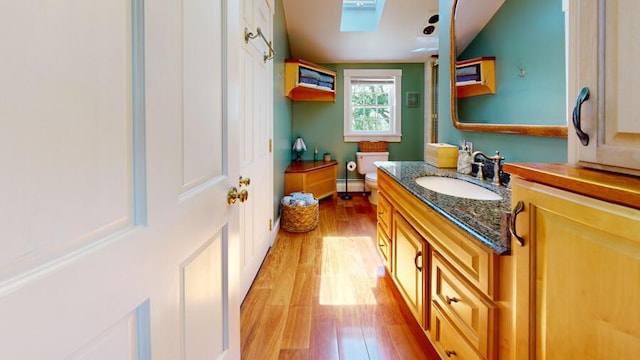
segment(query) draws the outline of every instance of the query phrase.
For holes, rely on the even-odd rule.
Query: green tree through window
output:
[[[355,83],[352,87],[352,108],[353,126],[352,130],[357,131],[389,131],[391,126],[390,117],[390,98],[389,93],[393,90],[390,85],[378,84],[370,84],[364,85]]]
[[[387,141],[401,141],[401,117],[399,104],[401,85],[401,69],[345,69],[344,74],[344,87],[345,91],[344,100],[344,129],[345,141],[361,141],[365,140],[376,141],[382,140]]]

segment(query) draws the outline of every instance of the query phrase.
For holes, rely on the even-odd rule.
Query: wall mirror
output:
[[[519,28],[520,32],[510,30],[516,27],[522,27],[523,22],[517,19],[517,12],[532,12],[531,8],[513,10],[516,6],[523,7],[522,3],[531,2],[532,6],[541,6],[533,0],[495,0],[494,9],[486,4],[471,0],[452,0],[450,37],[451,117],[454,125],[458,130],[554,137],[567,137],[566,94],[564,48],[564,19],[560,0],[540,0],[547,8],[537,9],[544,12],[555,11],[560,13],[552,15],[562,24],[549,26],[553,19],[535,20],[535,29]],[[487,56],[495,56],[495,76],[496,94],[484,95],[458,98],[456,63],[459,59],[458,49],[465,49],[461,53],[465,59]],[[482,30],[473,27],[484,27],[489,20],[498,22],[485,29],[485,38],[478,36],[479,41],[470,42]],[[562,49],[548,47],[553,36],[556,46],[559,42]],[[512,36],[505,39],[496,36]],[[486,20],[476,20],[484,16]],[[456,37],[458,31],[461,37]]]

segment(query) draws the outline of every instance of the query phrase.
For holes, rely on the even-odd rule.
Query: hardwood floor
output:
[[[355,194],[353,200],[329,199],[320,202],[319,228],[306,233],[289,233],[281,230],[267,256],[241,308],[241,328],[242,358],[248,360],[261,359],[439,359],[392,283],[376,250],[376,213],[365,197]]]

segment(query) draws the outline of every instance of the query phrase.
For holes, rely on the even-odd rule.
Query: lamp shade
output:
[[[302,138],[298,136],[294,143],[292,149],[298,152],[306,151],[306,146]]]

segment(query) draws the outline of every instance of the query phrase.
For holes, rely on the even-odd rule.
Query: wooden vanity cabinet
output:
[[[516,234],[522,238],[523,246],[512,235],[512,251],[514,270],[514,319],[512,333],[514,359],[637,359],[640,349],[640,210],[592,198],[512,176],[512,203],[522,202],[525,210],[516,216]]]
[[[393,211],[391,218],[391,251],[392,274],[395,284],[436,349],[443,358],[470,359],[497,359],[500,353],[508,353],[508,347],[500,351],[498,346],[499,332],[498,322],[501,297],[498,290],[498,271],[502,258],[483,245],[457,226],[440,215],[382,171],[378,169],[379,200],[383,199],[383,208],[391,207]],[[384,233],[385,226],[379,215],[378,233]],[[511,317],[505,316],[504,320],[508,323]]]
[[[589,88],[589,97],[580,108],[580,127],[589,137],[588,144],[584,145],[579,141],[571,117],[569,121],[569,162],[584,166],[631,174],[640,175],[640,123],[637,118],[640,111],[640,103],[637,99],[640,72],[635,71],[636,63],[640,53],[639,31],[637,25],[637,16],[640,12],[640,2],[632,0],[603,1],[568,1],[569,8],[568,71],[569,83],[568,90],[570,110],[577,106],[579,95],[583,88]]]

